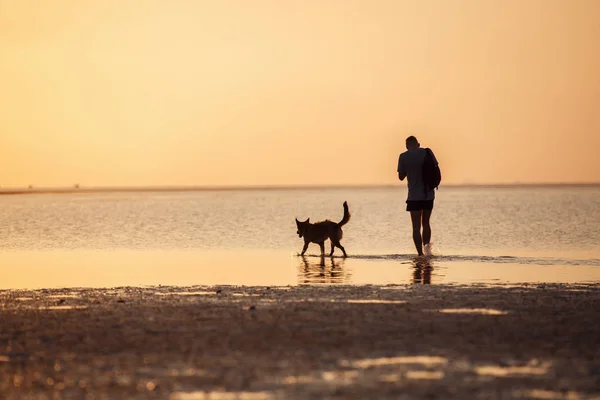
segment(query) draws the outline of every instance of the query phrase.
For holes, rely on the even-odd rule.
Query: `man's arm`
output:
[[[397,172],[398,172],[398,177],[400,181],[403,181],[406,177],[406,173],[403,167],[401,160],[401,156],[399,156]]]

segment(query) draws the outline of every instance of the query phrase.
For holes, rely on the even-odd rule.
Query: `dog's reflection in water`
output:
[[[350,283],[350,275],[344,268],[345,258],[338,258],[322,256],[313,257],[301,256],[300,257],[302,261],[299,264],[299,284],[329,284]]]
[[[433,270],[433,266],[429,260],[425,258],[418,257],[414,261],[413,269],[414,267],[413,276],[413,283],[418,284],[431,284],[431,274]]]

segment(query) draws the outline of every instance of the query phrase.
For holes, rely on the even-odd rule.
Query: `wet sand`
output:
[[[439,398],[476,399],[584,399],[600,397],[600,286],[595,284],[503,286],[447,286],[415,285],[388,286],[198,287],[131,287],[107,289],[0,290],[0,399],[274,399],[285,398],[310,399],[389,399]]]

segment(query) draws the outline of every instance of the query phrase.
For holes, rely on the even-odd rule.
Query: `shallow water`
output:
[[[438,191],[432,221],[435,256],[426,263],[415,259],[409,217],[404,210],[405,188],[397,188],[171,192],[147,193],[44,194],[0,196],[0,264],[8,271],[0,286],[4,288],[89,286],[230,284],[235,285],[446,283],[579,282],[599,282],[600,275],[600,187],[443,188]],[[294,217],[316,221],[327,218],[336,221],[342,218],[342,203],[347,199],[353,219],[344,228],[343,244],[351,257],[320,258],[318,245],[310,245],[308,257],[297,257],[303,242],[297,237]]]

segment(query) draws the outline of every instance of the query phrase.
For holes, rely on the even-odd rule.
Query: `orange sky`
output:
[[[395,182],[397,157],[410,133],[437,153],[446,183],[574,182],[600,182],[600,22],[600,1],[594,0],[218,0],[118,0],[86,1],[0,0],[0,186],[144,185],[378,184]]]

